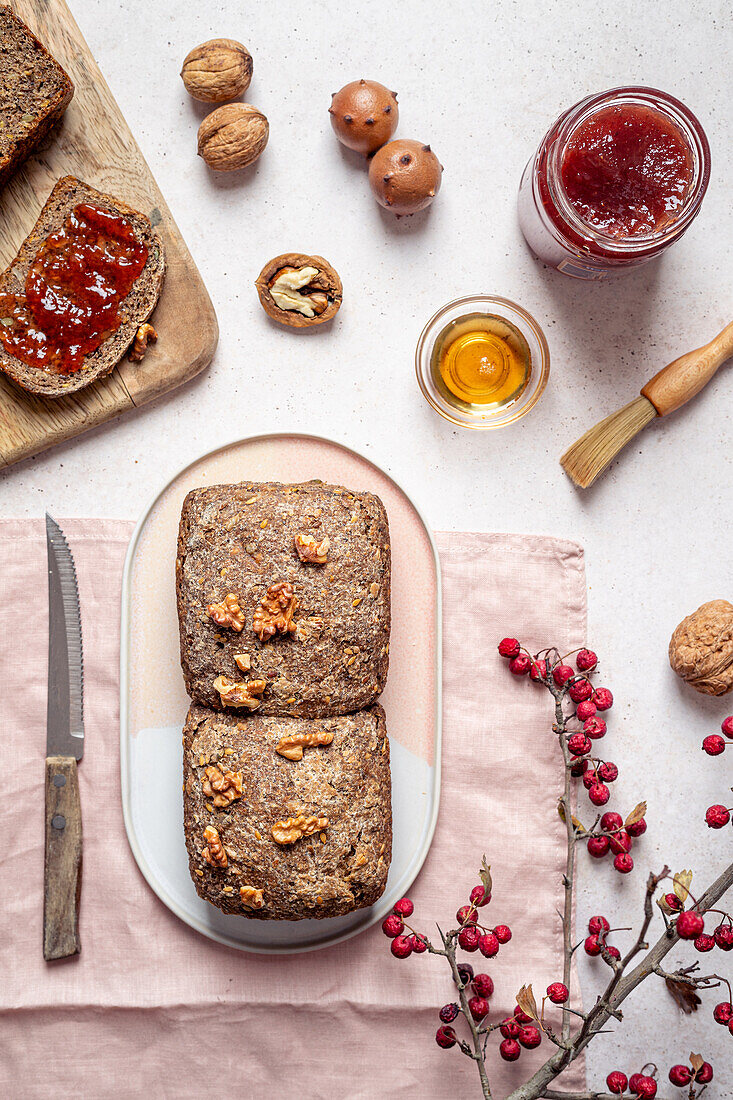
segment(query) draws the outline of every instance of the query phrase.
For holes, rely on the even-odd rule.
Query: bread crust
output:
[[[385,889],[391,856],[392,828],[389,746],[383,709],[378,705],[352,715],[316,720],[237,715],[216,712],[194,704],[189,710],[183,736],[184,826],[191,876],[200,897],[226,912],[265,920],[295,920],[338,916],[375,903]],[[203,792],[207,766],[242,774],[242,797],[217,810]],[[301,813],[327,818],[328,826],[287,846],[276,843],[270,830],[275,823]],[[317,730],[333,733],[331,744],[306,749],[301,761],[290,760],[275,752],[281,737]],[[227,867],[213,866],[201,854],[207,843],[203,831],[208,825],[216,828],[227,855]],[[262,909],[246,908],[240,895],[242,885],[262,891]]]
[[[62,116],[72,99],[75,89],[69,75],[30,30],[7,5],[0,5],[0,117],[3,123],[0,145],[0,188],[18,171],[33,150]]]
[[[194,489],[183,503],[179,532],[176,575],[182,668],[188,694],[197,702],[220,710],[223,704],[213,682],[219,675],[238,680],[267,680],[258,714],[316,717],[349,713],[372,704],[384,688],[389,660],[391,561],[388,521],[383,504],[377,496],[315,481],[292,485],[250,482]],[[295,632],[260,641],[252,628],[253,617],[269,585],[279,581],[291,581],[298,604]],[[207,614],[207,606],[221,602],[229,592],[236,595],[245,618],[242,632],[218,626]],[[330,540],[327,563],[320,565],[300,562],[293,540],[299,532]],[[243,674],[233,657],[246,654],[250,668]]]
[[[33,229],[21,246],[16,257],[0,278],[0,293],[23,293],[27,273],[39,249],[50,233],[60,228],[66,217],[78,203],[89,202],[124,216],[131,224],[136,235],[148,248],[148,257],[145,267],[128,294],[120,304],[119,312],[122,322],[114,334],[83,360],[81,368],[72,374],[63,374],[27,365],[10,354],[0,344],[0,368],[15,382],[28,391],[48,397],[60,397],[75,392],[111,372],[127,351],[140,325],[150,317],[158,301],[165,273],[165,260],[162,242],[147,217],[116,198],[98,191],[74,177],[66,176],[58,180],[45,204]]]

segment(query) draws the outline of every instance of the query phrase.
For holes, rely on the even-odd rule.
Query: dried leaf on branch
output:
[[[684,870],[674,875],[673,880],[674,893],[684,905],[689,897],[689,888],[691,884],[693,876],[693,872],[689,870]]]
[[[665,982],[667,988],[678,1006],[684,1014],[688,1015],[697,1011],[701,1001],[693,986],[687,982],[681,981],[671,977],[666,977]]]
[[[646,801],[639,802],[628,816],[625,822],[625,828],[635,824],[642,820],[646,816],[647,810],[647,805]]]
[[[531,984],[527,986],[523,985],[516,997],[516,1001],[521,1010],[538,1023],[540,1023],[540,1019],[538,1010]]]

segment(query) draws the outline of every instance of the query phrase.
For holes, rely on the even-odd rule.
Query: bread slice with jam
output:
[[[32,151],[59,120],[73,97],[74,87],[70,77],[23,22],[15,15],[8,5],[0,4],[0,187],[13,176]]]
[[[0,340],[0,369],[17,384],[30,392],[52,398],[61,397],[75,392],[111,372],[128,351],[140,326],[149,319],[158,301],[165,275],[165,260],[163,246],[148,217],[109,195],[100,192],[74,177],[66,176],[58,180],[45,204],[33,229],[21,246],[15,259],[0,277],[0,295],[24,295],[28,272],[50,235],[61,230],[70,214],[81,204],[89,204],[117,217],[124,218],[131,228],[135,241],[145,246],[148,254],[144,266],[118,307],[117,316],[119,323],[96,348],[84,357],[79,368],[70,373],[62,373],[53,366],[43,367],[15,357]],[[12,325],[13,318],[0,315],[0,324]]]

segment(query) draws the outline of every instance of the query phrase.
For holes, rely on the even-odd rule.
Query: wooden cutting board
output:
[[[16,0],[11,6],[69,73],[75,85],[74,97],[62,120],[0,194],[0,269],[8,266],[33,225],[57,178],[69,173],[147,213],[163,240],[168,266],[161,296],[152,319],[159,336],[141,363],[131,363],[126,357],[110,375],[72,395],[55,400],[27,394],[0,373],[0,468],[44,450],[157,397],[192,378],[211,362],[219,337],[216,316],[205,286],[140,150],[64,0]]]

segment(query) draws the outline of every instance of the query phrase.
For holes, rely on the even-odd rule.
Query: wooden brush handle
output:
[[[660,416],[667,415],[682,406],[702,389],[725,361],[733,355],[733,322],[731,322],[708,344],[682,355],[658,372],[641,390],[641,394],[651,402]]]

